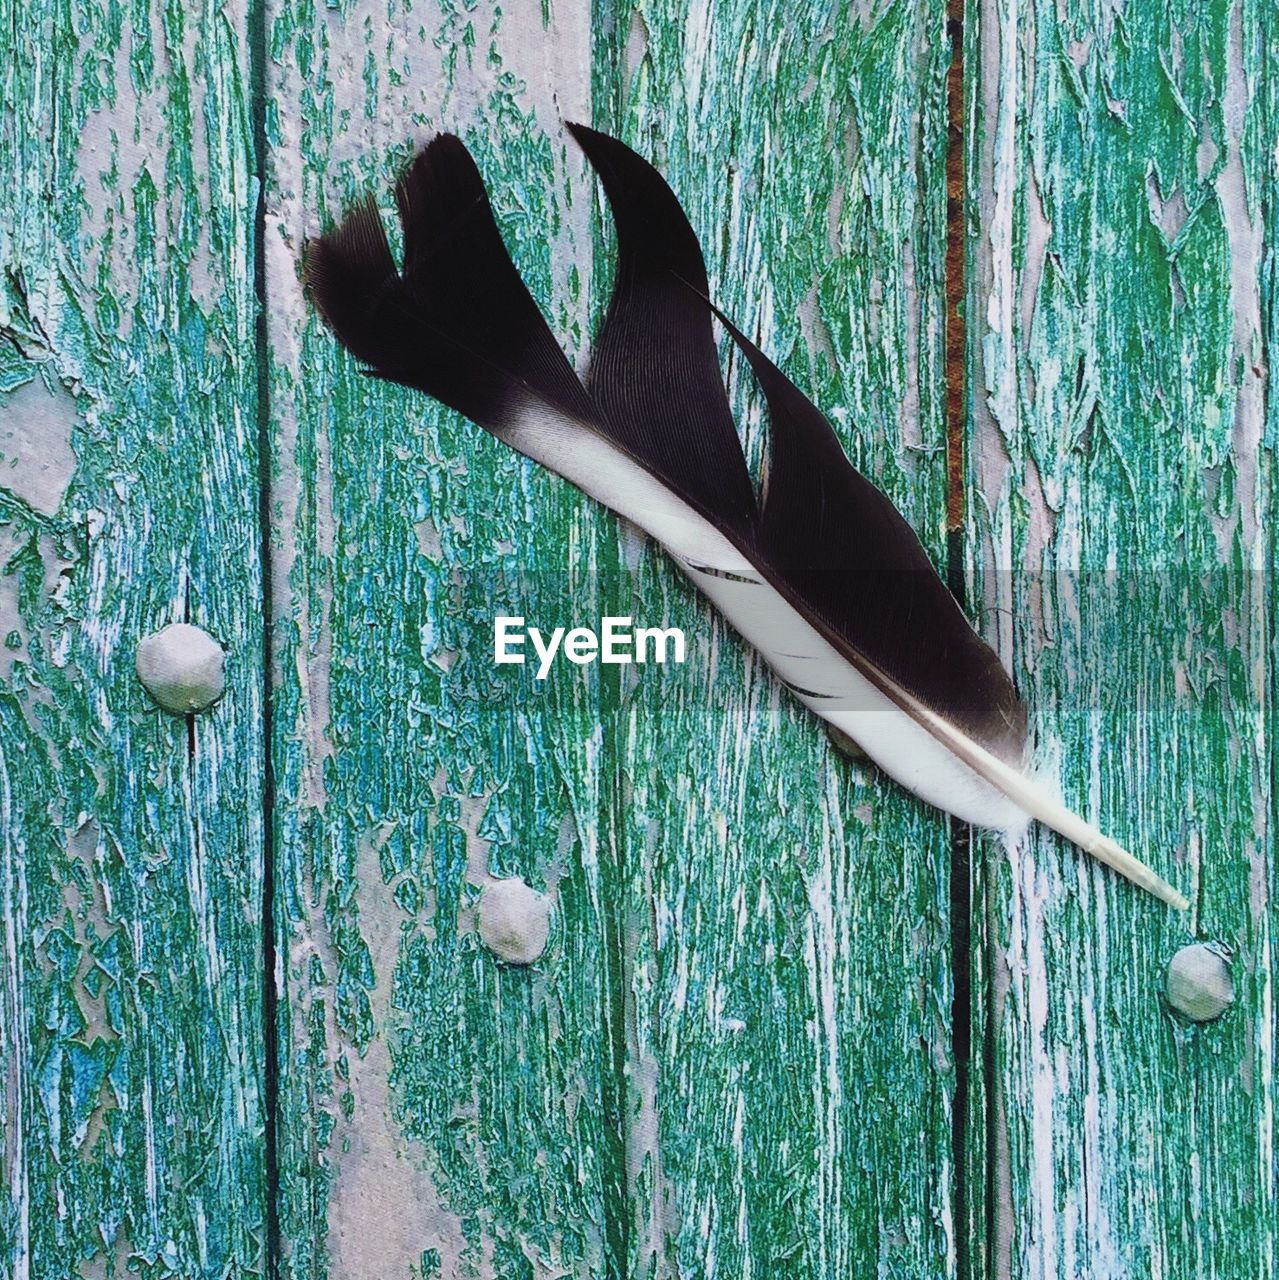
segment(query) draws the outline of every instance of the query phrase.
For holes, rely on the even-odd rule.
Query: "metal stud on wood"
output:
[[[224,663],[225,655],[221,646],[201,628],[185,623],[175,623],[144,638],[137,647],[136,668],[140,680],[157,704],[170,713],[180,715],[203,711],[217,701],[225,689]]]
[[[1180,949],[1172,958],[1168,967],[1165,990],[1169,1005],[1188,1020],[1201,1023],[1217,1019],[1234,1001],[1233,979],[1228,958],[1218,948],[1208,944],[1191,944]]]
[[[548,941],[552,906],[551,899],[517,877],[494,881],[486,886],[480,897],[477,910],[477,925],[480,936],[486,947],[502,960],[515,965],[532,965],[544,952]]]

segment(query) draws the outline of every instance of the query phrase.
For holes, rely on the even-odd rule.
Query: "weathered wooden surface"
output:
[[[0,912],[4,933],[0,994],[0,1275],[7,1280],[58,1280],[70,1276],[243,1276],[260,1274],[263,1260],[261,825],[262,711],[251,160],[244,6],[3,2],[0,8],[0,678]],[[132,672],[136,643],[147,633],[187,615],[228,647],[228,691],[219,706],[188,724],[153,707]]]
[[[969,5],[973,266],[969,339],[973,377],[969,545],[998,634],[1033,705],[1042,766],[1069,796],[1191,895],[1193,914],[1184,921],[1037,831],[1011,859],[993,842],[983,842],[985,917],[977,1016],[985,1018],[987,1130],[976,1129],[971,1159],[987,1168],[973,1275],[1043,1277],[1272,1277],[1276,1271],[1274,847],[1267,691],[1270,458],[1263,450],[1267,340],[1274,339],[1274,109],[1258,91],[1275,65],[1273,18],[1261,4],[1173,4],[1126,12],[1081,3],[1010,5],[998,1]],[[1160,1001],[1166,962],[1191,933],[1233,949],[1237,1002],[1219,1023],[1196,1028],[1176,1020]]]
[[[817,3],[635,4],[256,0],[248,7],[0,4],[0,566],[0,1079],[0,1278],[260,1275],[272,1195],[285,1277],[883,1276],[1272,1278],[1276,1264],[1273,780],[1266,694],[1274,647],[1272,454],[1279,414],[1265,381],[1279,316],[1276,30],[1261,0],[1142,10],[973,0],[968,17],[971,420],[966,538],[975,596],[1033,705],[1040,763],[1075,801],[1193,895],[1186,922],[1037,832],[1017,853],[978,843],[968,1149],[953,1159],[947,823],[830,751],[817,727],[655,553],[587,501],[425,400],[361,378],[311,316],[297,281],[302,242],[362,191],[380,190],[436,128],[460,130],[488,176],[506,239],[565,343],[580,359],[612,269],[607,219],[560,122],[593,118],[660,162],[691,211],[722,303],[833,415],[855,458],[896,497],[941,562],[945,503],[942,349],[944,62],[941,6],[919,1],[830,13]],[[688,629],[689,665],[626,674],[560,668],[544,686],[490,661],[496,605],[547,626],[621,613]],[[263,718],[258,437],[268,432],[277,978],[277,1185],[268,1188],[262,992]],[[155,711],[132,677],[136,640],[185,615],[229,646],[227,697],[189,725]],[[549,953],[529,971],[499,966],[474,933],[474,899],[490,876],[515,874],[550,892],[558,907]],[[1160,1003],[1165,962],[1193,934],[1233,947],[1237,1002],[1220,1022],[1193,1029]],[[255,166],[266,170],[267,417],[259,396],[253,318]],[[248,49],[264,28],[262,135],[254,155]],[[751,389],[729,365],[753,457],[764,435]]]
[[[271,321],[277,658],[276,766],[279,933],[287,1011],[281,1032],[280,1198],[286,1276],[430,1277],[615,1274],[621,1186],[619,1036],[608,900],[616,897],[603,832],[602,693],[592,680],[558,679],[537,690],[528,672],[492,666],[493,614],[500,610],[548,625],[598,616],[599,564],[617,553],[607,517],[438,404],[364,378],[316,321],[297,284],[302,241],[370,189],[389,213],[393,181],[415,148],[442,127],[461,132],[487,176],[508,245],[560,334],[578,343],[592,258],[589,194],[558,121],[589,115],[589,22],[582,6],[501,13],[496,6],[273,4],[270,13],[271,161],[267,232]],[[515,874],[555,895],[559,916],[549,955],[532,969],[502,968],[480,944],[472,924],[475,894],[489,876]]]
[[[681,670],[645,673],[619,712],[613,816],[626,871],[627,998],[635,1019],[628,1038],[633,1276],[947,1276],[960,1246],[951,1224],[948,827],[944,818],[834,753],[820,727],[656,552],[641,558],[634,579],[635,613],[680,624],[694,640],[694,660]],[[727,3],[704,9],[676,1],[597,7],[595,119],[656,160],[683,199],[706,250],[714,297],[832,416],[853,457],[900,502],[939,560],[944,553],[945,482],[942,305],[944,238],[944,39],[941,5],[854,6],[834,15],[822,4]],[[763,432],[753,385],[733,367],[750,454],[758,458]]]
[[[834,22],[740,5],[703,29],[690,11],[591,15],[574,5],[499,18],[489,10],[406,13],[276,7],[271,21],[273,166],[268,230],[278,462],[278,842],[288,1018],[283,1029],[281,1147],[286,1272],[297,1275],[756,1274],[834,1275],[878,1265],[888,1274],[948,1274],[956,1247],[949,1214],[946,823],[830,756],[824,737],[664,564],[590,504],[430,404],[361,379],[305,312],[295,275],[302,238],[372,182],[385,188],[416,142],[440,127],[459,128],[482,162],[514,254],[573,349],[606,288],[609,259],[578,157],[567,153],[560,120],[592,117],[618,128],[665,166],[698,220],[722,299],[836,411],[848,438],[940,546],[944,492],[937,300],[942,249],[940,166],[942,52],[937,23],[915,8]],[[614,611],[687,626],[695,651],[689,665],[624,682],[558,674],[536,695],[526,675],[491,668],[491,621],[503,574],[530,565],[511,610],[550,625]],[[501,971],[471,933],[469,905],[487,867],[554,887],[561,907],[554,949],[532,972]],[[818,60],[786,33],[813,26]],[[820,162],[795,138],[822,137]]]

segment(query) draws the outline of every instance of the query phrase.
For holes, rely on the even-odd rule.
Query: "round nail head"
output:
[[[1219,1017],[1231,1004],[1234,998],[1233,980],[1228,959],[1215,947],[1204,944],[1191,944],[1180,949],[1169,962],[1166,981],[1166,995],[1171,1008],[1193,1022],[1209,1022]]]
[[[136,668],[139,679],[157,704],[165,710],[178,716],[198,712],[212,705],[223,693],[225,685],[223,648],[202,628],[185,623],[174,623],[144,638],[137,647]]]
[[[499,958],[513,965],[528,965],[536,961],[544,952],[548,941],[552,908],[551,898],[528,885],[517,877],[493,881],[486,885],[480,896],[477,908],[477,926],[483,944]]]

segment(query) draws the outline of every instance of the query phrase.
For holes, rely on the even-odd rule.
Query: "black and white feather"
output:
[[[1171,904],[1187,902],[1160,877],[1029,779],[1026,710],[994,653],[978,636],[933,568],[916,534],[888,499],[852,467],[827,420],[765,354],[711,305],[701,248],[676,197],[654,168],[619,141],[580,125],[568,126],[602,180],[617,229],[618,263],[613,295],[583,386],[504,249],[475,163],[457,137],[441,134],[418,155],[395,192],[405,243],[403,267],[396,268],[377,210],[367,201],[307,250],[306,285],[340,341],[378,377],[416,387],[458,411],[650,533],[764,658],[799,700],[855,741],[886,773],[927,801],[970,823],[1014,832],[1038,818]],[[753,487],[723,383],[713,327],[716,316],[744,354],[765,396],[771,421],[767,478],[761,495]]]

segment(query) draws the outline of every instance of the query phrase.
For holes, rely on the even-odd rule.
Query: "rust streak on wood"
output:
[[[963,34],[964,0],[947,0],[947,26],[953,54],[947,75],[947,146],[946,169],[947,193],[946,307],[947,482],[947,529],[952,532],[962,529],[964,518],[964,445],[966,429],[965,351],[966,347],[964,304],[965,276],[965,159],[963,65]]]

